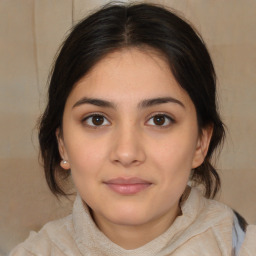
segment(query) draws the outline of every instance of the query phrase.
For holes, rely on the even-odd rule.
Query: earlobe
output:
[[[60,163],[60,166],[64,169],[69,170],[70,169],[70,165],[68,161],[64,160],[63,159]]]
[[[207,154],[211,139],[213,131],[213,127],[214,126],[210,125],[203,129],[202,130],[201,135],[199,136],[195,153],[193,161],[192,166],[193,169],[198,167],[199,166],[203,163],[205,158]]]

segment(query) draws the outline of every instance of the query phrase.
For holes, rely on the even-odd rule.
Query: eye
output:
[[[83,119],[83,123],[84,123],[88,126],[95,127],[106,126],[110,125],[110,123],[105,116],[98,114],[92,114],[94,115],[87,116],[87,117]]]
[[[148,125],[164,127],[166,127],[175,122],[174,121],[171,117],[170,117],[164,114],[158,114],[153,116],[147,121],[147,123]]]

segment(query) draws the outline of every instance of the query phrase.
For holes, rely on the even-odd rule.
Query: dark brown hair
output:
[[[83,20],[74,27],[61,48],[52,71],[48,94],[48,104],[39,124],[39,141],[46,179],[50,189],[55,195],[66,195],[61,185],[62,179],[68,176],[67,171],[58,166],[61,160],[55,134],[57,128],[61,128],[64,109],[66,101],[75,83],[90,71],[92,67],[108,53],[127,47],[150,47],[162,53],[165,57],[179,85],[188,93],[196,108],[199,130],[209,125],[213,125],[213,133],[209,148],[204,163],[192,172],[192,181],[205,187],[205,197],[214,197],[220,187],[220,179],[217,172],[210,162],[213,152],[221,143],[225,135],[223,124],[219,116],[216,103],[216,78],[214,68],[208,51],[200,35],[185,21],[179,17],[173,12],[159,6],[148,4],[125,4],[119,3],[107,5]]]

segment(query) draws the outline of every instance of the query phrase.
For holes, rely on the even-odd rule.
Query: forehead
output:
[[[88,97],[103,98],[118,103],[139,101],[146,98],[167,97],[174,97],[183,101],[191,101],[188,95],[177,82],[174,77],[166,60],[157,52],[151,49],[149,50],[142,50],[135,48],[128,48],[110,53],[97,63],[74,87],[68,99],[74,101],[79,99],[79,97]]]

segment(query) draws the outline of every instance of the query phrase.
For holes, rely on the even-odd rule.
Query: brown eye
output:
[[[162,115],[158,115],[153,117],[153,122],[157,125],[161,125],[161,126],[165,123],[166,119],[166,117]]]
[[[92,117],[92,123],[96,126],[102,125],[104,121],[104,117],[102,116],[96,115]]]
[[[110,125],[110,123],[103,115],[95,114],[90,116],[89,116],[85,118],[83,122],[88,126],[91,127],[97,127]]]
[[[162,114],[158,114],[153,116],[147,121],[147,125],[154,126],[164,127],[168,127],[170,124],[174,123],[174,122],[173,118],[169,117],[168,115]]]

